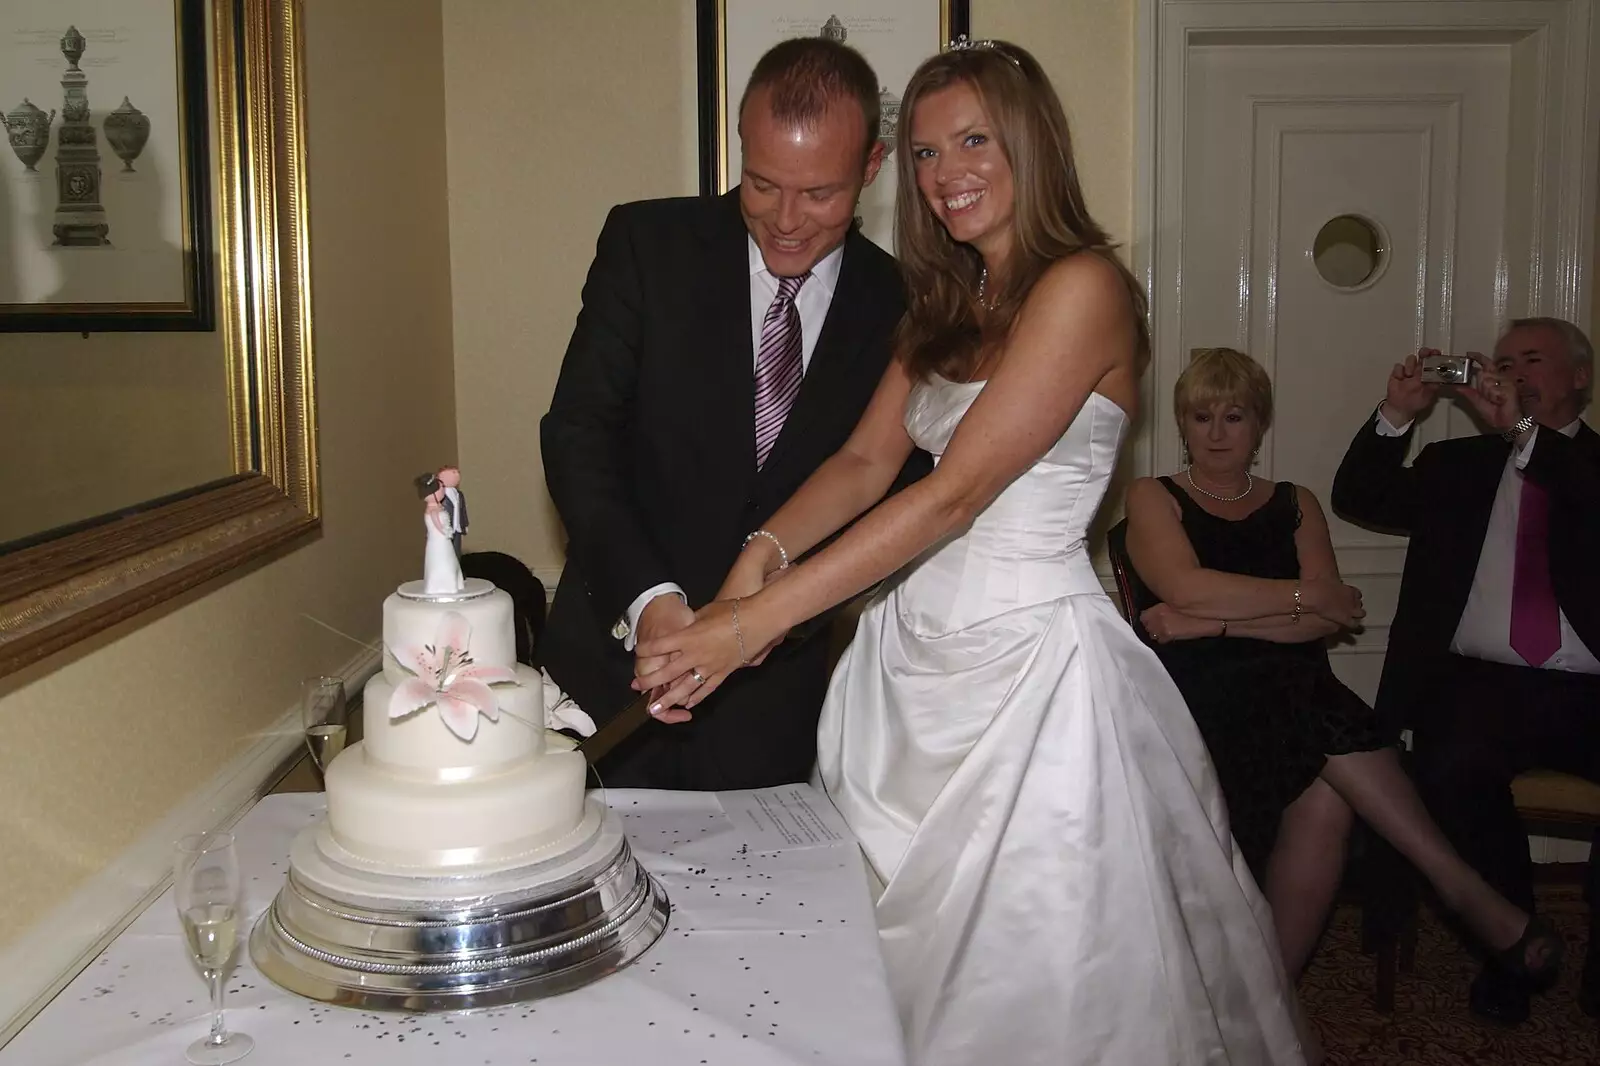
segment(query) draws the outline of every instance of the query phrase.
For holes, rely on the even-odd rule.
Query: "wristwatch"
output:
[[[1511,427],[1501,434],[1503,439],[1508,442],[1513,442],[1523,434],[1532,430],[1536,423],[1532,415],[1524,415]]]

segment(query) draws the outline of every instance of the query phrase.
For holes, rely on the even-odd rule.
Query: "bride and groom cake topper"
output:
[[[465,584],[459,560],[462,539],[468,530],[466,498],[460,487],[460,470],[453,466],[444,466],[437,471],[419,476],[415,483],[424,500],[426,537],[424,563],[424,593],[430,595],[449,595],[464,592]]]

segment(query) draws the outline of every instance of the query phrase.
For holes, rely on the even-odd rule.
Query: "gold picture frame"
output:
[[[215,101],[218,168],[214,176],[214,234],[219,264],[217,323],[225,351],[234,476],[94,519],[0,555],[0,675],[6,675],[314,531],[320,523],[305,164],[301,14],[302,0],[206,0],[210,10],[213,60],[209,86]]]
[[[6,237],[13,258],[12,277],[27,277],[32,285],[63,286],[47,298],[21,292],[0,273],[0,333],[212,331],[215,325],[212,261],[210,125],[206,33],[208,0],[48,0],[54,28],[67,31],[59,37],[39,32],[39,0],[0,9],[0,36],[14,38],[0,69],[12,68],[7,84],[23,96],[23,104],[5,116],[15,158],[0,156],[6,182],[19,192],[43,172],[54,178],[54,190],[36,208],[37,237],[30,242],[16,216]],[[172,218],[171,229],[141,231],[131,217]],[[36,63],[42,51],[71,66],[63,72]],[[144,104],[143,111],[124,96],[122,108],[110,107],[124,90]],[[59,106],[46,112],[26,97],[27,92]],[[171,247],[152,248],[163,236]]]

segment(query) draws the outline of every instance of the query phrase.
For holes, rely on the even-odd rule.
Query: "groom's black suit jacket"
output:
[[[854,230],[847,238],[833,299],[797,399],[764,467],[757,469],[754,452],[754,381],[747,234],[735,190],[723,196],[638,202],[613,208],[601,233],[550,409],[540,424],[547,485],[569,535],[567,561],[539,648],[540,665],[601,724],[632,701],[633,656],[611,630],[638,594],[660,582],[677,582],[694,608],[712,600],[745,541],[849,436],[889,363],[891,334],[904,309],[903,288],[895,261]],[[792,636],[759,667],[738,671],[682,725],[647,724],[599,767],[607,785],[704,789],[759,787],[805,779],[814,760],[816,723],[827,680],[827,627],[815,626]],[[927,457],[918,452],[901,475],[900,485],[928,469]]]
[[[1426,725],[1438,670],[1447,668],[1449,647],[1467,603],[1490,518],[1511,445],[1494,434],[1443,440],[1426,445],[1409,467],[1404,464],[1413,427],[1402,437],[1381,436],[1370,417],[1354,438],[1336,474],[1330,496],[1334,511],[1353,523],[1410,537],[1375,710],[1391,729]],[[1572,440],[1553,430],[1541,428],[1523,474],[1550,491],[1549,551],[1551,578],[1560,608],[1586,647],[1600,650],[1600,569],[1595,552],[1600,543],[1600,435],[1583,423]]]

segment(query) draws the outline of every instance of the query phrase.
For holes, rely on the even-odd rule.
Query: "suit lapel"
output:
[[[706,390],[706,410],[713,425],[704,427],[726,450],[728,469],[745,478],[754,474],[754,354],[752,346],[748,236],[739,211],[737,187],[721,198],[721,207],[703,236],[706,242],[704,275],[698,287],[695,321],[705,325],[704,348],[695,361],[704,369],[700,386]]]
[[[809,431],[829,410],[860,365],[855,357],[863,341],[870,318],[870,301],[880,294],[869,283],[862,267],[864,258],[856,244],[867,239],[854,230],[847,237],[833,297],[795,402],[762,473],[781,467],[785,461],[805,440]]]
[[[1600,435],[1585,422],[1580,420],[1574,439],[1578,447],[1581,451],[1591,455],[1600,455]]]

